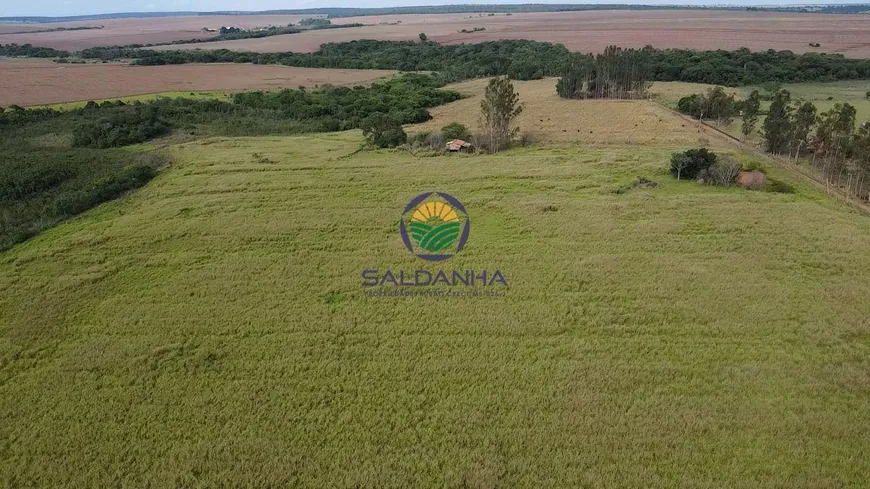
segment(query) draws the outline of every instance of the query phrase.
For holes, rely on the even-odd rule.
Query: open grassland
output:
[[[360,134],[353,132],[328,135],[203,140],[171,148],[176,164],[143,189],[58,226],[0,256],[0,485],[34,487],[703,487],[755,488],[867,487],[870,429],[870,220],[781,173],[799,192],[789,195],[716,188],[675,181],[664,173],[672,148],[621,145],[519,149],[492,156],[415,158],[403,152],[359,152]],[[448,192],[463,201],[473,224],[467,247],[442,268],[502,270],[510,285],[504,297],[367,297],[359,279],[361,269],[438,269],[405,251],[395,221],[413,195],[435,189]],[[654,178],[661,187],[612,192],[638,176]]]
[[[203,28],[217,30],[222,26],[248,29],[273,26],[285,26],[290,23],[296,23],[304,17],[297,15],[241,15],[235,16],[210,16],[166,17],[110,19],[65,22],[45,24],[10,24],[0,25],[0,44],[30,44],[64,50],[75,51],[91,47],[121,45],[166,43],[177,40],[202,39],[216,36],[218,32],[202,32]],[[102,29],[11,34],[8,32],[19,32],[27,30],[40,30],[63,27],[69,28],[103,26]]]
[[[700,129],[652,102],[641,101],[587,100],[569,100],[560,98],[555,91],[556,78],[530,81],[513,81],[514,86],[525,108],[517,120],[521,131],[529,133],[534,141],[552,143],[635,144],[652,145],[702,145],[717,147],[725,144],[715,132],[705,128]],[[475,80],[449,85],[445,87],[462,93],[467,98],[429,110],[434,119],[422,124],[412,125],[405,128],[410,132],[434,131],[451,122],[459,122],[465,125],[473,132],[477,132],[481,98],[488,80]]]
[[[222,48],[241,51],[272,52],[309,52],[317,50],[322,43],[349,41],[358,39],[415,40],[420,32],[425,32],[431,40],[447,44],[470,43],[506,39],[527,39],[560,43],[572,50],[586,53],[602,51],[608,45],[615,44],[626,47],[690,48],[704,50],[749,48],[754,51],[773,49],[801,53],[811,51],[843,54],[850,57],[870,58],[870,16],[703,10],[620,10],[610,11],[524,13],[509,15],[463,14],[407,15],[342,18],[343,24],[356,22],[371,24],[364,27],[312,32],[257,39],[226,41],[207,45],[211,49]],[[480,32],[462,33],[463,29],[470,31],[476,27],[486,29]],[[178,48],[193,49],[203,46],[187,45]],[[810,47],[808,43],[821,43],[819,48]]]
[[[325,84],[340,85],[366,83],[390,76],[396,72],[381,70],[361,70],[302,68],[273,65],[226,64],[147,66],[130,66],[123,64],[56,64],[46,60],[0,60],[0,107],[14,104],[26,106],[115,98],[145,94],[157,94],[165,92],[234,91],[249,89],[271,89],[310,87]]]

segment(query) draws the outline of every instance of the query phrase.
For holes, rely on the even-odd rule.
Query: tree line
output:
[[[735,100],[734,95],[727,95],[722,87],[709,88],[706,94],[697,94],[681,98],[677,106],[679,111],[701,120],[712,120],[719,124],[728,125],[734,117],[741,116],[741,132],[745,138],[753,133],[762,114],[766,116],[760,128],[765,150],[769,153],[796,161],[806,161],[830,184],[841,187],[847,194],[867,199],[870,184],[870,123],[857,121],[857,109],[849,103],[837,103],[829,110],[821,113],[812,102],[792,99],[790,92],[780,88],[766,96],[761,95],[754,89],[745,100]],[[765,115],[761,112],[761,98],[770,99],[771,104]]]
[[[608,46],[604,52],[593,57],[575,57],[564,75],[559,79],[556,89],[561,98],[588,98],[599,99],[604,98],[627,99],[644,98],[651,84],[650,48],[640,49],[624,49],[617,46]]]
[[[432,42],[418,43],[414,42],[362,40],[322,45],[315,53],[265,53],[186,51],[164,52],[129,51],[118,53],[121,57],[134,59],[134,64],[148,65],[199,62],[248,62],[262,64],[282,64],[290,66],[353,69],[386,69],[406,71],[437,71],[450,81],[506,75],[513,79],[524,80],[563,75],[571,69],[595,63],[596,56],[570,52],[563,45],[524,40],[493,41],[474,44],[444,45]],[[731,51],[702,51],[667,49],[662,50],[648,47],[642,50],[648,69],[648,81],[679,81],[731,86],[749,85],[767,82],[824,82],[841,80],[870,79],[870,60],[851,59],[838,54],[808,53],[797,55],[789,51],[768,51],[752,53],[747,49]]]
[[[867,200],[870,176],[870,122],[859,123],[856,117],[857,109],[849,103],[837,103],[827,111],[820,113],[813,103],[807,101],[793,100],[788,90],[780,90],[774,94],[763,127],[763,136],[766,151],[798,161],[801,158],[822,174],[827,184],[837,186],[849,195]]]
[[[599,65],[599,55],[572,53],[562,45],[528,40],[506,40],[469,44],[443,45],[433,42],[359,40],[342,43],[324,43],[317,52],[309,53],[262,53],[221,50],[197,50],[153,51],[138,45],[91,48],[75,53],[76,57],[106,61],[129,60],[136,65],[157,65],[195,63],[236,63],[281,64],[289,66],[350,69],[383,69],[405,71],[437,71],[445,81],[450,81],[506,75],[517,80],[538,79],[549,76],[574,76]],[[745,48],[732,51],[701,51],[647,47],[640,50],[621,50],[642,54],[648,81],[682,81],[728,86],[754,85],[769,82],[788,83],[870,79],[870,60],[847,58],[840,54],[806,53],[798,55],[788,51],[773,51],[752,52]],[[30,46],[0,45],[0,55],[70,58],[74,53]]]
[[[52,48],[38,47],[28,44],[19,45],[14,43],[6,45],[0,44],[0,57],[19,57],[42,58],[67,58],[71,56],[70,52],[61,50],[57,50]]]

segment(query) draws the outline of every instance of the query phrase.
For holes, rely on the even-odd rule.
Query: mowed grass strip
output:
[[[671,179],[664,170],[673,147],[526,148],[489,156],[416,158],[401,152],[357,152],[362,136],[352,133],[281,138],[213,139],[175,147],[176,164],[129,198],[105,204],[0,255],[0,485],[50,487],[737,487],[862,487],[868,485],[870,275],[870,220],[783,174],[775,175],[797,186],[799,193],[788,195],[706,187]],[[409,199],[431,189],[447,192],[461,200],[471,219],[471,235],[462,253],[441,264],[426,263],[407,252],[399,236],[398,219]],[[500,269],[511,286],[503,298],[366,297],[359,272],[368,269]],[[656,179],[660,188],[612,192],[639,176]]]

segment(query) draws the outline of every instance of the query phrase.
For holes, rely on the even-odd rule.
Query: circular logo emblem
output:
[[[446,259],[461,251],[467,240],[470,229],[470,220],[464,207],[459,201],[450,195],[442,192],[430,192],[416,196],[405,208],[399,222],[400,232],[404,243],[408,250],[424,260],[437,261]]]

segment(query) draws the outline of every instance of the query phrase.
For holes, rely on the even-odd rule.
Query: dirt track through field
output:
[[[228,64],[148,66],[131,66],[120,64],[65,65],[43,60],[1,60],[0,65],[0,107],[14,104],[25,106],[100,99],[162,92],[199,91],[296,88],[300,86],[310,87],[327,83],[335,85],[364,83],[392,75],[392,71],[376,70],[348,70],[288,67],[273,65]]]

